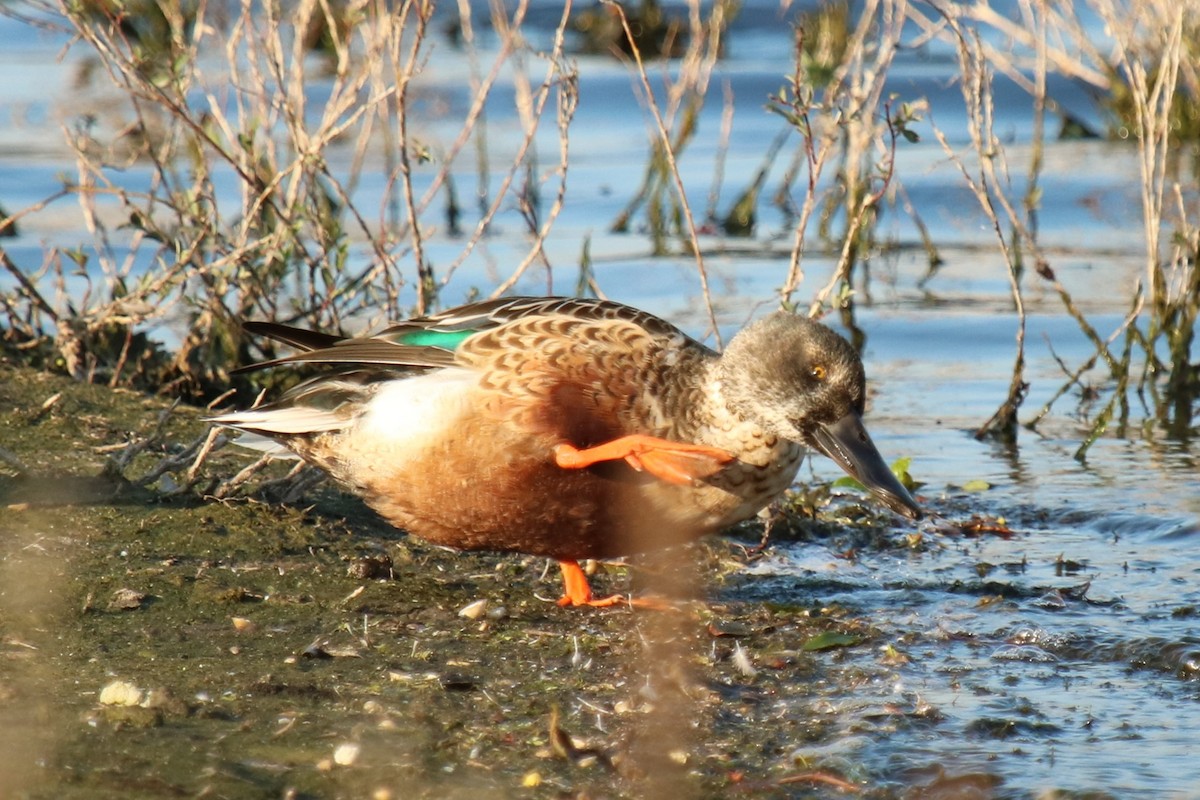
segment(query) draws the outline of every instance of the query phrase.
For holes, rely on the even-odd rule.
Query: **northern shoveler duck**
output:
[[[335,367],[328,373],[301,383],[270,404],[213,418],[215,423],[261,436],[328,472],[393,524],[434,543],[469,550],[509,551],[550,557],[561,563],[565,590],[559,605],[612,605],[621,597],[594,598],[578,560],[631,554],[695,539],[751,517],[791,485],[807,447],[823,452],[875,493],[887,507],[916,519],[921,509],[884,463],[862,424],[866,385],[862,363],[850,344],[823,324],[777,311],[747,327],[719,354],[649,313],[602,299],[507,298],[461,306],[441,313],[397,323],[371,336],[346,338],[264,322],[248,322],[247,330],[295,346],[300,352],[243,369],[313,362]]]

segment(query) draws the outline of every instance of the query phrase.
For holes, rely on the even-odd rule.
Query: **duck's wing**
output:
[[[453,366],[457,363],[456,352],[465,341],[476,335],[535,318],[543,319],[571,327],[590,322],[602,324],[617,322],[634,325],[654,338],[700,346],[671,324],[647,312],[607,300],[557,297],[510,297],[472,303],[435,314],[395,323],[371,335],[359,337],[343,337],[267,322],[247,322],[248,331],[284,342],[300,349],[299,353],[242,367],[237,373],[286,364],[313,363],[378,365],[428,369]]]
[[[450,333],[479,332],[531,317],[549,317],[587,321],[621,321],[630,323],[642,328],[652,335],[672,337],[681,334],[678,328],[650,313],[613,301],[590,298],[550,297],[510,297],[479,302],[453,308],[440,313],[392,325],[385,333],[405,334],[415,329]]]
[[[455,363],[453,347],[448,348],[437,341],[417,341],[407,342],[388,336],[390,328],[378,334],[359,337],[343,337],[264,321],[250,321],[243,324],[246,331],[283,342],[299,349],[298,353],[248,365],[232,370],[236,374],[283,365],[309,363],[351,365],[370,365],[427,369],[451,366]]]

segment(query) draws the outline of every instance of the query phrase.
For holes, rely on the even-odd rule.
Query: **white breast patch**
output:
[[[356,437],[377,438],[380,445],[389,444],[408,449],[418,447],[423,440],[437,436],[446,426],[454,424],[466,409],[471,391],[477,383],[478,377],[472,370],[449,368],[382,384],[371,399],[357,426]]]

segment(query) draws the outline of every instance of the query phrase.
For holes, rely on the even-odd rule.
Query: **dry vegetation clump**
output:
[[[573,68],[563,58],[564,15],[550,51],[534,54],[520,34],[526,3],[488,21],[501,40],[491,66],[476,63],[459,134],[453,142],[427,142],[411,116],[418,103],[437,106],[414,87],[432,45],[433,2],[386,3],[375,0],[249,4],[161,0],[37,3],[43,23],[67,29],[90,54],[80,75],[94,103],[69,133],[79,175],[39,206],[73,198],[93,239],[76,249],[48,248],[41,265],[17,264],[5,254],[1,263],[17,283],[3,298],[5,341],[82,380],[134,386],[196,401],[209,401],[235,382],[228,369],[255,356],[239,325],[246,318],[273,318],[338,332],[354,317],[376,322],[433,307],[447,278],[478,243],[499,210],[544,193],[557,198],[529,224],[533,246],[518,275],[540,256],[539,243],[558,214],[566,171],[566,134],[577,98]],[[486,134],[480,122],[485,101],[507,69],[523,136],[510,162],[495,170],[477,197],[482,210],[456,261],[438,268],[425,254],[425,239],[437,226],[458,224],[451,175],[473,140]],[[543,123],[561,130],[559,169],[539,174],[531,144]],[[185,331],[174,353],[162,353],[143,334],[167,321]],[[363,176],[382,163],[387,175],[383,192],[362,191]],[[459,19],[461,41],[473,43],[473,20]],[[535,79],[530,66],[541,63],[545,72]]]

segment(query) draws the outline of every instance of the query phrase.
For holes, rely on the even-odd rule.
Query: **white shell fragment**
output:
[[[351,743],[347,742],[339,745],[334,749],[333,759],[334,763],[340,766],[349,766],[355,763],[359,756],[361,751],[361,746],[356,743]]]
[[[121,706],[137,706],[141,704],[145,696],[143,691],[136,686],[126,681],[116,680],[104,686],[100,692],[99,701],[102,705]]]
[[[488,600],[484,598],[472,602],[458,611],[458,616],[473,620],[478,619],[484,615],[487,610],[488,604]]]

